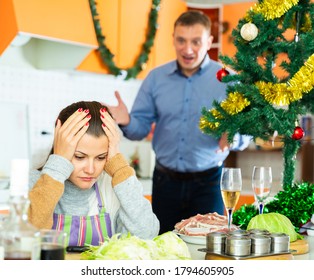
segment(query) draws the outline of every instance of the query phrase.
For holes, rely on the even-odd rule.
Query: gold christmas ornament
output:
[[[240,32],[242,38],[247,41],[251,41],[255,39],[257,37],[258,33],[258,29],[255,24],[249,22],[249,23],[244,24],[241,29]]]

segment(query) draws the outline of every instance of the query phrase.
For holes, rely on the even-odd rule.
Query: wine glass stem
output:
[[[263,214],[264,203],[263,205],[262,201],[259,205],[259,214]]]
[[[232,215],[233,209],[227,209],[228,219],[228,231],[230,231],[232,222]]]

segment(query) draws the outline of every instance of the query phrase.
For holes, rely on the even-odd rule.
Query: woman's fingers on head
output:
[[[80,108],[71,115],[63,124],[61,128],[66,134],[70,134],[72,133],[76,134],[81,127],[88,122],[91,117],[91,116],[88,109],[84,109]]]
[[[88,116],[89,112],[89,110],[87,109],[80,108],[74,112],[63,124],[62,126],[66,128],[69,127],[70,129],[74,126],[80,121],[87,116]]]

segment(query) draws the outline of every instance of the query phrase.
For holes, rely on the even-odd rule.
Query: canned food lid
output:
[[[284,233],[273,233],[270,235],[271,239],[272,239],[277,242],[279,241],[283,241],[290,240],[290,236]]]
[[[245,245],[251,245],[251,238],[244,236],[238,237],[240,236],[227,236],[226,241],[226,245],[237,245],[235,246],[242,245],[240,246]]]
[[[255,236],[251,236],[252,244],[266,244],[271,242],[271,237],[266,235],[257,235]]]
[[[249,234],[249,232],[245,230],[235,230],[227,233],[229,234],[227,235],[232,236],[248,236]]]
[[[209,232],[206,236],[208,241],[209,240],[221,240],[226,238],[227,234],[223,232],[212,232],[210,234]]]
[[[263,235],[269,234],[271,233],[267,230],[259,229],[250,229],[249,232],[251,234],[258,235],[262,234]]]

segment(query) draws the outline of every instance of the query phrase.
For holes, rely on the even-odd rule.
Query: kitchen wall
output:
[[[0,64],[0,102],[15,102],[28,104],[29,116],[30,160],[33,167],[37,167],[45,161],[52,144],[53,136],[54,123],[60,110],[70,103],[81,100],[96,100],[112,105],[116,104],[114,93],[115,89],[119,91],[130,110],[142,80],[125,80],[110,75],[94,74],[71,71],[46,71],[29,68],[12,67]],[[243,176],[248,179],[244,186],[245,190],[250,191],[250,186],[249,179],[251,166],[260,164],[271,165],[276,171],[275,179],[277,183],[275,189],[279,191],[282,169],[282,156],[280,152],[276,153],[262,153],[240,152],[237,161],[237,165],[243,167]],[[139,151],[141,174],[144,178],[151,177],[154,165],[154,154],[151,149],[151,142],[147,141],[135,142],[122,138],[121,150],[129,159],[137,148]],[[300,172],[299,163],[297,166],[296,179],[300,178]],[[253,144],[250,149],[256,149]],[[2,136],[2,143],[5,138]],[[145,192],[149,193],[149,189]]]
[[[51,147],[53,136],[54,123],[60,110],[72,102],[83,100],[97,100],[112,105],[116,104],[116,100],[114,96],[114,91],[118,89],[128,108],[130,109],[142,80],[131,80],[127,81],[110,75],[104,75],[84,73],[70,71],[66,72],[56,71],[45,71],[28,68],[13,67],[0,65],[0,102],[10,102],[28,104],[30,149],[30,157],[33,168],[41,165],[45,159]],[[146,142],[142,144],[139,152],[143,162],[143,172],[145,177],[150,175],[151,169],[149,165],[153,156],[150,152],[150,142]],[[136,149],[138,142],[131,143],[125,139],[122,140],[122,152],[129,157]],[[5,133],[11,133],[7,130],[2,136],[1,143],[5,145]]]

